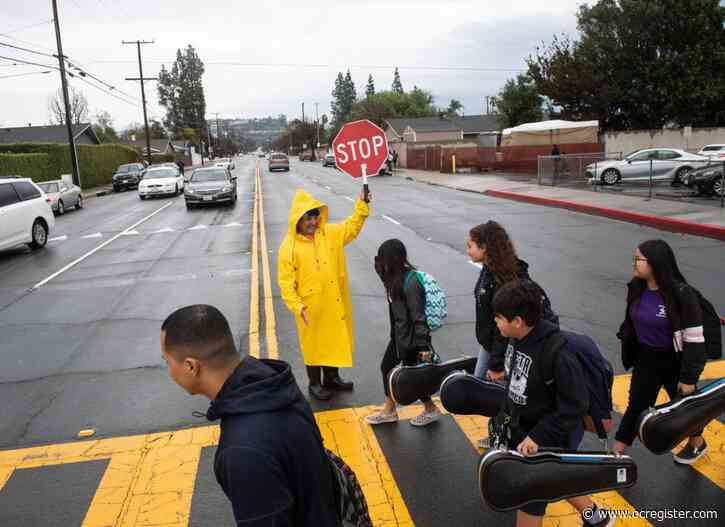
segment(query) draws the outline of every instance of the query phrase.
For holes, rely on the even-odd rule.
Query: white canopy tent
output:
[[[511,128],[503,129],[501,146],[531,146],[561,144],[598,143],[599,124],[597,120],[576,122],[576,121],[550,120],[541,122],[527,123]]]

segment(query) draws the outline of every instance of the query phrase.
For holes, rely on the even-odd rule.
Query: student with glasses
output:
[[[624,367],[632,370],[628,406],[615,437],[614,451],[621,453],[632,443],[637,435],[636,422],[641,412],[654,405],[660,389],[664,387],[670,398],[693,393],[706,361],[702,311],[696,290],[689,286],[678,266],[672,248],[664,240],[648,240],[636,247],[633,260],[634,276],[628,285],[627,308],[618,336],[622,342],[622,358]],[[674,455],[674,461],[683,464],[692,464],[706,453],[707,445],[700,430],[691,436],[686,446]]]

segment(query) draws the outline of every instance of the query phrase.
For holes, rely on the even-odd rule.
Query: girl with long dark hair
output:
[[[528,264],[518,258],[513,244],[506,230],[498,223],[493,220],[470,229],[468,241],[467,239],[468,254],[472,261],[481,265],[481,270],[474,289],[476,316],[476,338],[481,346],[475,373],[476,377],[500,380],[504,375],[504,358],[509,339],[502,336],[495,323],[493,311],[491,307],[494,295],[503,285],[514,280],[529,280]]]
[[[422,360],[429,360],[432,350],[430,332],[425,313],[425,290],[415,275],[415,267],[407,260],[407,251],[403,243],[397,239],[389,239],[381,245],[375,258],[375,269],[384,285],[388,301],[390,325],[390,340],[381,363],[381,370],[385,395],[385,403],[380,411],[366,417],[366,421],[373,425],[398,421],[398,416],[395,403],[390,396],[388,384],[388,377],[393,368],[399,364],[408,365],[416,365]],[[410,421],[412,426],[425,426],[437,420],[441,415],[439,410],[429,397],[420,400],[424,406],[424,411]]]
[[[615,451],[620,453],[630,446],[637,435],[636,422],[641,412],[655,404],[660,389],[664,387],[670,398],[691,394],[704,368],[706,357],[702,312],[697,291],[688,285],[678,266],[672,248],[664,240],[648,240],[639,245],[634,254],[634,277],[628,285],[627,308],[624,321],[618,335],[622,342],[622,359],[626,369],[633,368],[627,409],[616,434]],[[706,452],[707,447],[701,430],[691,436],[686,446],[674,455],[674,461],[683,464],[692,464]]]

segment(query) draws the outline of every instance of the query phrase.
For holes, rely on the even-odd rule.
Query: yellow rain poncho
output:
[[[365,202],[358,200],[352,215],[340,224],[328,224],[328,207],[302,190],[298,190],[295,194],[289,216],[288,231],[279,249],[278,256],[278,280],[282,299],[295,316],[301,350],[305,365],[316,366],[351,367],[354,344],[352,309],[344,251],[344,247],[358,236],[369,213],[369,207]],[[320,224],[313,240],[297,233],[296,227],[299,220],[306,212],[315,208],[320,208]],[[303,307],[307,308],[306,313],[310,325],[305,325],[300,315]]]

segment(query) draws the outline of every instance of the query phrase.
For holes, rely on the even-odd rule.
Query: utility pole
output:
[[[137,44],[139,71],[139,78],[126,78],[126,80],[136,80],[140,81],[141,88],[143,112],[145,129],[147,158],[149,165],[151,164],[150,137],[147,115],[144,81],[149,80],[157,80],[157,78],[144,78],[142,69],[141,48],[140,49],[141,44],[153,44],[155,41],[145,41],[138,40],[134,41],[122,41],[123,45],[132,44]]]
[[[315,106],[316,120],[315,119],[316,126],[317,146],[315,147],[319,148],[320,146],[320,138],[319,117],[319,103],[315,102]]]
[[[302,122],[305,123],[305,115],[304,108],[305,104],[306,103],[302,102]]]
[[[221,134],[221,131],[219,121],[219,113],[217,112],[211,112],[215,114],[216,126],[216,151],[220,150],[219,149],[219,142]]]
[[[57,5],[57,0],[52,0],[53,16],[54,20],[57,44],[57,48],[62,89],[66,118],[66,123],[73,173],[72,178],[74,184],[80,187],[80,173],[73,132],[73,124],[71,120],[71,114],[68,93],[65,65],[65,57],[63,54]]]

